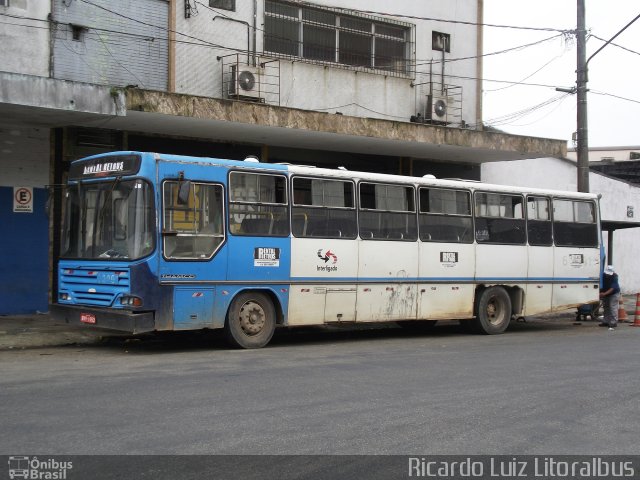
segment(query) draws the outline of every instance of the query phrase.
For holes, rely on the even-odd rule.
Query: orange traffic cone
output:
[[[619,322],[623,323],[628,321],[628,316],[626,310],[624,306],[624,301],[622,293],[620,296],[618,312],[618,322]]]
[[[634,321],[630,326],[640,327],[640,293],[637,294],[636,303],[635,316]]]

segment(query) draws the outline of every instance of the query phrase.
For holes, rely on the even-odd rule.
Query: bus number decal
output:
[[[570,254],[569,257],[569,261],[572,266],[580,266],[584,264],[584,256],[581,254]]]
[[[458,252],[440,252],[440,261],[441,263],[450,264],[458,263]]]
[[[271,247],[258,247],[254,249],[254,267],[279,267],[280,263],[280,249]]]

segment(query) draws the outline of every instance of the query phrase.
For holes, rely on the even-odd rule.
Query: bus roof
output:
[[[439,179],[430,175],[422,177],[353,171],[340,168],[333,169],[287,163],[265,163],[257,161],[250,157],[246,160],[232,160],[215,158],[133,151],[119,151],[95,155],[73,161],[72,164],[76,164],[90,161],[105,160],[109,157],[116,156],[139,155],[146,162],[161,160],[169,162],[180,162],[193,164],[216,165],[228,168],[244,168],[285,172],[295,175],[299,175],[371,181],[394,184],[409,184],[423,186],[456,188],[471,190],[482,190],[510,193],[542,194],[563,197],[593,199],[598,197],[597,194],[520,186],[492,184],[472,180],[454,179]]]

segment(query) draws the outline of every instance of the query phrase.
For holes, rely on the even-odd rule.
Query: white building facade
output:
[[[192,0],[186,2],[192,9],[176,14],[176,30],[188,34],[176,37],[175,92],[214,97],[233,98],[237,95],[286,107],[334,113],[338,111],[345,115],[405,121],[418,114],[442,123],[472,125],[479,123],[480,113],[477,78],[481,63],[481,45],[477,24],[481,22],[481,3],[476,0],[434,0],[427,3],[405,0],[395,2],[351,0],[340,2],[340,9],[333,1],[296,2],[277,0],[207,0],[206,4]],[[248,91],[237,85],[239,72],[253,73],[256,81]],[[432,115],[437,98],[447,103],[447,112],[440,117]],[[187,41],[190,37],[197,38],[199,42]]]

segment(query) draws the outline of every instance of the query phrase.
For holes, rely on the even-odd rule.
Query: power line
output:
[[[447,23],[467,25],[487,27],[512,29],[536,31],[543,31],[565,33],[572,32],[574,29],[561,29],[546,27],[531,27],[483,23],[458,20],[450,20],[432,17],[416,16],[412,15],[357,9],[326,5],[322,5],[322,7],[329,8],[346,12],[352,12],[391,17],[409,18],[415,20],[423,20]],[[314,8],[318,8],[318,6],[307,2],[302,1],[301,4]]]
[[[561,33],[547,38],[526,44],[521,45],[494,52],[478,55],[465,57],[449,58],[444,60],[445,63],[463,60],[476,59],[491,56],[517,51],[530,47],[542,44],[543,43],[560,38],[565,36],[565,34]],[[431,63],[435,64],[442,63],[441,59],[428,60],[417,60],[416,65],[426,65]]]
[[[483,90],[483,93],[490,93],[500,91],[519,85],[523,84],[524,81],[527,80],[545,68],[550,64],[556,60],[564,55],[564,53],[554,57],[548,61],[536,70],[519,81],[513,83],[513,84],[498,88],[489,90]]]
[[[503,124],[505,125],[509,125],[517,127],[529,126],[530,125],[537,123],[546,118],[554,112],[559,108],[561,107],[564,102],[568,97],[567,95],[566,97],[560,98],[556,105],[555,105],[553,109],[552,109],[541,117],[540,117],[535,120],[534,121],[523,124],[517,124],[513,123]]]
[[[628,101],[633,103],[637,103],[640,104],[640,100],[636,100],[624,97],[609,93],[592,90],[590,90],[590,93],[603,96],[608,96],[622,100]]]
[[[565,37],[572,32],[566,31],[559,31],[560,33],[547,38],[526,44],[509,48],[499,51],[478,55],[454,58],[448,58],[444,60],[445,63],[466,60],[472,60],[480,58],[519,50],[544,43],[564,36]],[[416,67],[424,65],[442,63],[442,59],[416,59],[415,63]],[[205,4],[197,0],[194,2],[213,12],[226,18],[232,19],[234,18]],[[255,30],[267,34],[266,30],[256,27]],[[356,11],[366,13],[367,11],[348,9],[350,11]],[[284,37],[279,37],[277,38],[288,39]],[[475,24],[479,26],[484,24]],[[337,7],[330,7],[338,9]]]
[[[631,53],[638,55],[640,55],[640,52],[635,51],[623,46],[617,44],[612,42],[609,43],[609,44],[617,47]],[[599,40],[603,42],[606,42],[607,40],[601,38],[593,34],[590,35],[590,36]]]
[[[493,126],[498,125],[507,125],[514,121],[519,119],[552,104],[566,99],[570,94],[563,93],[550,98],[540,103],[523,109],[484,121],[485,124]]]

